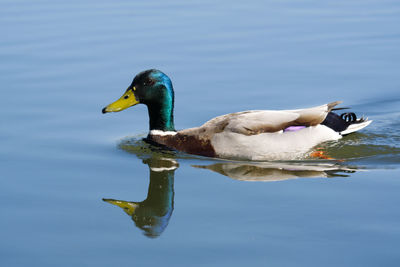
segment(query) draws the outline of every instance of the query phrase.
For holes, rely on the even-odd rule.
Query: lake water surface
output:
[[[0,78],[2,103],[0,141],[1,190],[0,266],[344,266],[399,266],[400,220],[400,1],[334,1],[330,3],[313,1],[141,1],[3,1],[0,10]],[[148,129],[147,109],[141,105],[120,113],[102,115],[101,109],[121,95],[137,73],[148,68],[158,68],[171,76],[175,90],[175,126],[180,129],[198,126],[213,117],[231,112],[253,109],[291,109],[308,107],[338,100],[358,114],[367,116],[375,122],[361,132],[321,146],[334,160],[307,160],[291,162],[236,162],[216,160],[163,151],[141,141]]]

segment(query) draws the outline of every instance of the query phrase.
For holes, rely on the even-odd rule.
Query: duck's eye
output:
[[[125,98],[123,99],[128,99],[130,97],[127,95],[123,97]]]

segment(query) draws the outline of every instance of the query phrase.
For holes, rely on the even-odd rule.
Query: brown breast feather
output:
[[[185,152],[191,154],[209,157],[216,157],[215,151],[211,144],[211,140],[208,138],[204,138],[205,136],[200,137],[196,135],[183,134],[179,132],[174,135],[167,135],[163,136],[159,135],[152,135],[147,137],[152,141],[165,146],[172,149]]]

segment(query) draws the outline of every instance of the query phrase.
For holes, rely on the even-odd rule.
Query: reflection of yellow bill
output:
[[[123,201],[119,200],[111,199],[103,199],[103,201],[107,202],[114,205],[121,207],[127,214],[131,216],[134,214],[135,210],[139,205],[139,204],[132,202]]]
[[[133,90],[132,90],[128,88],[124,94],[116,101],[112,103],[105,107],[102,111],[103,113],[112,112],[118,112],[135,105],[139,103],[139,102],[135,97]]]

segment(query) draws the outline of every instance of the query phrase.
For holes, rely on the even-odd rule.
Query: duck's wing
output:
[[[261,111],[251,111],[245,112],[238,114],[233,114],[226,118],[227,125],[224,129],[224,132],[231,132],[238,133],[246,135],[253,135],[266,132],[276,132],[281,130],[291,125],[293,125],[296,120],[300,118],[300,114],[294,112],[286,111],[282,111],[265,110]]]
[[[277,132],[291,126],[314,126],[322,123],[333,107],[340,103],[339,101],[315,107],[305,109],[289,110],[276,111],[272,110],[260,110],[246,111],[228,114],[214,118],[197,128],[188,129],[180,132],[187,134],[201,134],[210,135],[224,131],[238,133],[245,135],[253,135],[268,132]]]
[[[337,105],[343,102],[341,101],[337,101],[315,107],[303,109],[289,110],[286,111],[289,112],[293,112],[299,114],[300,116],[296,121],[297,125],[312,126],[318,125],[319,124],[323,122],[330,111]]]

